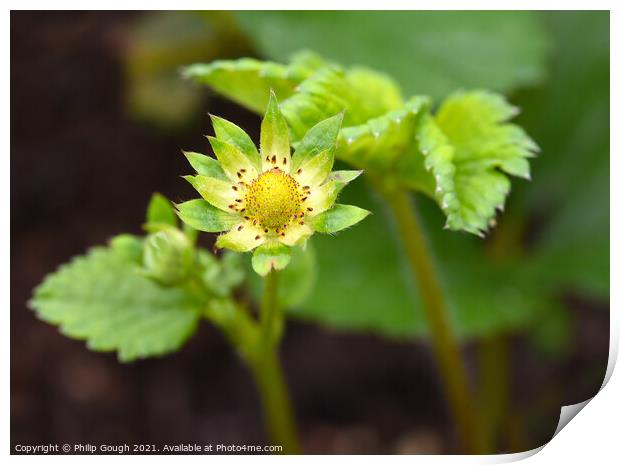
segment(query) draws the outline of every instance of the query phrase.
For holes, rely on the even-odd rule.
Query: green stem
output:
[[[475,403],[467,377],[463,359],[461,354],[449,319],[445,302],[427,244],[411,202],[406,191],[400,190],[382,190],[383,194],[393,212],[400,237],[411,267],[416,277],[438,364],[448,403],[453,415],[457,433],[463,446],[468,453],[481,453],[485,450],[478,421],[475,412]]]
[[[282,313],[279,307],[277,295],[278,293],[278,273],[274,270],[267,274],[264,279],[264,283],[263,298],[261,307],[260,320],[263,337],[263,344],[268,345],[275,344],[282,327],[283,319]]]
[[[260,318],[262,338],[258,348],[259,352],[249,362],[256,381],[270,437],[273,444],[283,446],[283,453],[296,454],[299,450],[292,410],[287,389],[278,354],[279,338],[283,324],[283,315],[277,301],[277,273],[273,270],[265,278],[264,292]]]
[[[477,349],[479,373],[479,395],[478,402],[480,414],[484,425],[483,431],[486,435],[485,443],[489,448],[487,453],[498,453],[498,448],[507,414],[509,399],[509,368],[508,339],[505,334],[495,334],[482,339]]]

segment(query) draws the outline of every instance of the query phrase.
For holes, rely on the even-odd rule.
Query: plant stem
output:
[[[479,373],[479,391],[478,404],[481,418],[484,425],[483,431],[486,435],[485,443],[489,448],[486,453],[497,453],[500,439],[506,422],[509,399],[509,347],[507,334],[495,334],[482,339],[477,349]]]
[[[276,344],[279,337],[277,337],[281,331],[283,317],[278,304],[278,274],[274,269],[264,277],[264,285],[263,296],[260,315],[260,321],[263,337],[263,343],[266,345]]]
[[[475,412],[475,403],[467,377],[463,359],[450,323],[444,298],[430,254],[427,242],[423,234],[411,202],[406,191],[399,189],[381,191],[393,212],[400,237],[410,264],[417,281],[436,356],[448,403],[455,421],[456,431],[463,446],[468,453],[481,453],[484,449],[480,428]]]
[[[256,381],[270,437],[273,444],[283,446],[283,453],[294,454],[298,453],[298,443],[291,405],[278,354],[279,338],[283,324],[283,316],[277,300],[277,273],[273,271],[266,276],[260,318],[262,338],[258,348],[258,352],[249,362]]]

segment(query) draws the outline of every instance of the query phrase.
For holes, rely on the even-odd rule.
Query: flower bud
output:
[[[163,284],[169,285],[176,284],[184,280],[188,276],[192,269],[194,260],[194,250],[192,244],[184,233],[174,228],[168,228],[148,236],[145,243],[143,261],[143,265],[147,274],[152,278]]]

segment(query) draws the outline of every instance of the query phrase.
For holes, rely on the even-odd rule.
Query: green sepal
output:
[[[294,315],[299,307],[312,295],[317,279],[318,272],[316,260],[316,254],[311,240],[307,240],[304,246],[294,246],[290,248],[291,258],[290,263],[282,270],[278,272],[278,300],[280,305],[289,312]],[[258,273],[248,272],[248,283],[251,293],[256,299],[260,299],[263,292],[264,281]],[[249,272],[251,265],[251,260],[244,260],[245,267]]]
[[[260,142],[260,152],[262,157],[271,156],[275,154],[279,157],[289,156],[290,152],[290,146],[288,128],[287,124],[281,112],[275,93],[271,91],[268,105],[261,125]]]
[[[336,181],[344,183],[345,185],[356,179],[358,177],[363,173],[363,170],[336,170],[338,171],[333,171],[327,176],[327,181]]]
[[[221,166],[218,161],[211,157],[199,153],[182,151],[183,153],[192,167],[193,167],[197,174],[222,180],[226,180],[228,179]]]
[[[236,147],[247,156],[257,169],[260,169],[261,165],[260,157],[255,145],[247,133],[237,125],[218,116],[210,115],[213,127],[217,138]]]
[[[254,250],[252,257],[252,266],[255,272],[262,276],[266,275],[270,272],[283,270],[289,263],[291,259],[291,248],[285,245],[277,242],[270,242],[260,246]]]
[[[297,147],[292,160],[292,171],[296,170],[304,161],[326,150],[331,150],[334,148],[344,115],[342,112],[335,115],[320,122],[308,130]]]
[[[241,170],[248,170],[253,171],[252,168],[258,172],[260,172],[260,165],[256,166],[252,160],[235,145],[211,136],[207,136],[209,142],[213,150],[216,155],[221,168],[230,179],[236,181],[237,180],[237,173]]]
[[[304,185],[309,185],[311,186],[318,185],[324,181],[328,176],[333,166],[335,158],[334,151],[330,149],[326,149],[311,158],[308,158],[300,167],[301,172],[297,176],[297,181]]]
[[[159,223],[175,227],[179,224],[173,208],[169,200],[161,194],[155,192],[152,196],[147,208],[147,213],[146,217],[147,223]]]
[[[370,213],[369,211],[356,206],[350,205],[336,204],[331,208],[313,218],[308,220],[315,231],[325,233],[333,233],[352,226],[367,217]]]
[[[197,230],[205,232],[220,232],[229,230],[239,220],[238,216],[227,213],[213,206],[205,200],[199,199],[195,199],[175,205],[179,218],[186,224]]]
[[[234,202],[234,198],[231,181],[229,179],[223,180],[216,178],[198,175],[196,176],[187,175],[182,178],[189,182],[200,195],[212,205],[224,211],[229,211],[229,206]]]

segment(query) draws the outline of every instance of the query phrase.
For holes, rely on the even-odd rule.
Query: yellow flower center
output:
[[[298,182],[294,178],[277,168],[274,168],[259,175],[248,188],[245,199],[245,206],[248,216],[257,219],[263,227],[276,229],[284,227],[295,213],[300,212],[301,200]]]

